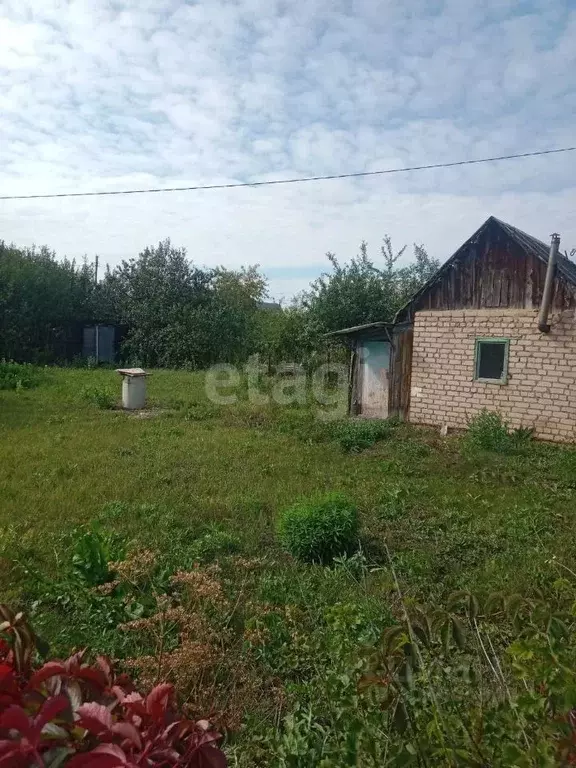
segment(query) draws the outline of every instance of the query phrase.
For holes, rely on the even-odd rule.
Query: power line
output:
[[[561,148],[476,159],[398,168],[349,173],[280,179],[251,182],[246,182],[161,188],[152,188],[120,190],[21,195],[0,195],[0,200],[40,199],[141,194],[224,189],[278,185],[351,178],[356,178],[452,167],[553,154],[576,151],[576,147]]]

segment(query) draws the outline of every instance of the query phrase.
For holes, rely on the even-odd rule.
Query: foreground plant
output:
[[[21,364],[10,361],[0,360],[0,390],[16,390],[29,389],[38,385],[43,380],[43,373],[40,369],[29,364]]]
[[[358,547],[359,525],[358,513],[355,505],[340,493],[331,493],[300,502],[285,510],[280,514],[277,525],[279,538],[284,549],[298,559],[305,561],[329,563],[335,557],[351,553]]]
[[[220,738],[206,720],[192,721],[182,716],[174,706],[172,684],[158,684],[145,696],[138,693],[128,675],[116,675],[109,661],[100,656],[94,665],[84,662],[84,652],[76,653],[65,661],[52,660],[35,670],[33,663],[37,642],[22,614],[15,614],[5,606],[0,606],[0,631],[4,637],[0,639],[0,766],[10,768],[33,766],[40,768],[128,768],[145,767],[226,768],[226,759],[216,744]]]
[[[506,597],[499,593],[491,595],[484,601],[472,593],[461,591],[451,595],[446,609],[435,608],[425,611],[415,608],[406,613],[402,623],[385,631],[371,658],[369,672],[360,680],[360,688],[375,693],[380,706],[388,715],[388,725],[402,757],[410,755],[424,765],[432,757],[439,764],[454,765],[539,767],[576,765],[576,672],[574,668],[573,617],[571,605],[516,595]],[[501,639],[514,637],[499,647],[496,627],[500,627]]]

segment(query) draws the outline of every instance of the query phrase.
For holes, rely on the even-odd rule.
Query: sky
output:
[[[237,182],[404,167],[576,145],[576,0],[203,0],[2,0],[0,7],[0,196]],[[346,261],[365,239],[376,262],[383,236],[389,233],[396,247],[418,242],[442,262],[492,214],[546,241],[554,230],[562,235],[562,249],[576,247],[576,156],[575,152],[481,165],[296,185],[111,197],[0,202],[0,239],[20,245],[47,244],[61,256],[95,258],[112,266],[168,236],[200,266],[259,264],[270,280],[270,297],[287,301],[327,268],[326,251]]]

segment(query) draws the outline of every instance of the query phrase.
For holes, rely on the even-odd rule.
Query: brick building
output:
[[[563,442],[576,440],[576,265],[558,252],[557,235],[550,246],[491,216],[411,299],[390,324],[382,322],[341,330],[332,335],[346,338],[351,344],[350,413],[372,417],[397,415],[412,422],[456,429],[466,428],[469,419],[484,408],[498,411],[512,427],[531,427],[538,438]]]

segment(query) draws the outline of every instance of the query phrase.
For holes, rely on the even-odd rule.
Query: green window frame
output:
[[[485,383],[506,384],[508,380],[509,346],[510,342],[510,338],[488,337],[477,337],[475,344],[474,375],[474,380]],[[497,344],[504,345],[504,358],[501,378],[488,378],[480,376],[481,350],[482,345],[487,345],[490,344]]]

